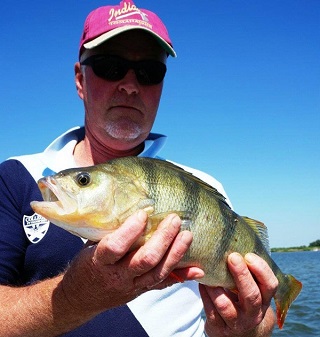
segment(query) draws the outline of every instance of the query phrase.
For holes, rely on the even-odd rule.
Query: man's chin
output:
[[[129,122],[120,122],[122,123],[118,123],[115,125],[110,125],[106,126],[105,130],[108,135],[115,140],[123,141],[126,142],[130,142],[135,140],[141,137],[142,131],[140,127],[140,126],[135,123]]]

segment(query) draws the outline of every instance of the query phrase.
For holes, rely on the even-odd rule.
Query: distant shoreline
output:
[[[271,248],[271,252],[291,252],[308,251],[319,251],[320,253],[320,246],[312,247],[308,246],[310,247],[304,246],[299,246],[301,247],[296,247],[278,248]]]

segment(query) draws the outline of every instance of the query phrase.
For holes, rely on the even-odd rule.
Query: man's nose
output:
[[[123,79],[119,82],[118,88],[121,92],[125,91],[128,95],[137,94],[139,93],[139,83],[137,79],[136,75],[133,69],[129,69],[127,73]]]

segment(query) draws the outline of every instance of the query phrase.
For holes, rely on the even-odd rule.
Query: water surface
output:
[[[301,292],[290,308],[282,331],[276,328],[272,336],[277,337],[320,337],[320,251],[312,251],[310,252],[304,252],[272,253],[272,257],[284,273],[291,274],[304,284]]]

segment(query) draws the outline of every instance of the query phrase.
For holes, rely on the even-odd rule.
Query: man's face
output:
[[[76,78],[79,96],[84,100],[85,110],[85,118],[87,134],[89,134],[101,145],[116,151],[125,151],[133,148],[145,140],[151,129],[155,119],[160,100],[163,84],[163,82],[155,85],[140,85],[133,70],[130,68],[124,78],[117,81],[112,81],[106,80],[95,75],[90,65],[80,67],[76,65]],[[102,54],[118,56],[124,59],[133,61],[148,60],[156,60],[166,63],[166,53],[151,35],[145,32],[138,30],[134,30],[119,35],[111,39],[102,45],[92,50],[87,50],[80,60],[92,55]]]

